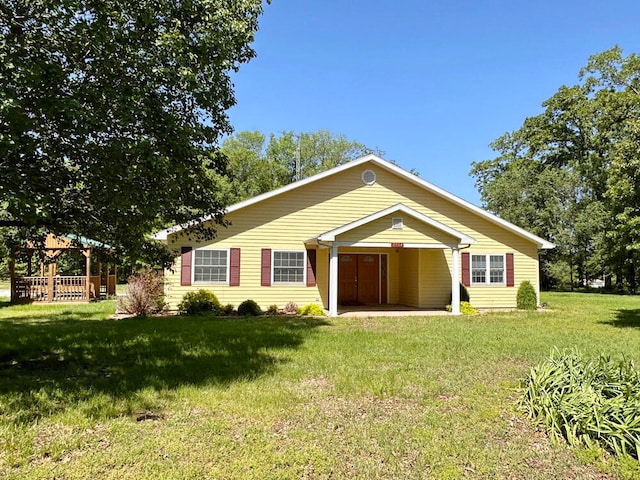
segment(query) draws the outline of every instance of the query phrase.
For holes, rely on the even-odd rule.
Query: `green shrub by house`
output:
[[[198,289],[200,290],[188,292],[184,295],[182,300],[178,305],[178,309],[181,313],[190,315],[199,313],[210,312],[217,314],[221,313],[222,310],[221,305],[216,296],[213,292],[205,289]]]
[[[627,455],[640,460],[640,373],[633,368],[633,363],[628,361],[613,361],[610,357],[602,355],[595,359],[585,359],[577,351],[561,352],[555,351],[546,361],[533,368],[523,382],[519,403],[528,415],[547,427],[554,436],[565,439],[569,444],[589,447],[597,445],[617,455]]]
[[[225,315],[229,316],[234,314],[234,306],[231,304],[227,304],[221,307],[221,312]]]
[[[318,317],[319,316],[325,316],[326,314],[322,307],[316,304],[308,304],[298,310],[298,314],[303,315],[314,316]]]
[[[468,302],[466,301],[461,301],[460,306],[460,310],[463,315],[473,315],[478,313],[478,310],[474,307]]]
[[[535,310],[537,307],[537,298],[535,290],[532,284],[528,281],[523,281],[520,285],[517,292],[517,308],[523,310]]]
[[[262,314],[262,312],[259,306],[254,300],[249,299],[244,301],[239,305],[237,310],[239,315],[244,316],[258,316]]]
[[[470,302],[465,301],[461,301],[460,304],[460,313],[464,315],[473,315],[478,313],[478,310],[469,303]],[[450,304],[445,307],[447,311],[451,312],[452,310],[452,304],[451,306]]]

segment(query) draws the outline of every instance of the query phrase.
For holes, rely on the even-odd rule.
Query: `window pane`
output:
[[[472,255],[471,260],[472,266],[472,270],[471,274],[472,278],[472,283],[486,283],[486,255]]]
[[[227,251],[223,250],[196,250],[194,261],[194,281],[210,283],[217,282],[227,282]]]
[[[486,267],[486,256],[484,255],[472,255],[472,268],[474,269],[476,268],[481,269],[479,268],[485,269]]]
[[[302,283],[304,280],[304,252],[294,252],[280,251],[278,252],[274,252],[274,283]]]
[[[504,257],[501,255],[490,255],[490,283],[504,283]]]
[[[491,255],[490,258],[490,267],[493,268],[503,268],[504,264],[504,257],[501,255]]]
[[[472,283],[486,283],[486,270],[484,269],[473,269],[472,272]]]

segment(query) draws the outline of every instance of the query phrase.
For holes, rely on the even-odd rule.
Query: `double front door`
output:
[[[381,291],[381,256],[377,254],[339,254],[339,261],[338,284],[338,303],[344,305],[373,304],[378,304],[382,302]],[[387,256],[382,256],[384,262]]]

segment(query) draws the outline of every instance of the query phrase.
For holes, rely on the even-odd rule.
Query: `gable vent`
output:
[[[392,229],[403,229],[403,218],[401,217],[393,217],[392,220]]]
[[[365,170],[362,174],[362,179],[363,183],[367,185],[371,185],[375,183],[376,179],[376,173],[371,170]]]

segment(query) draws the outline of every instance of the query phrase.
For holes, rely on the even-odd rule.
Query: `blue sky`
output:
[[[590,56],[619,44],[625,54],[640,53],[640,1],[607,0],[507,1],[503,0],[275,0],[265,7],[254,46],[258,56],[233,76],[238,104],[228,112],[235,131],[258,130],[266,134],[287,130],[299,132],[325,129],[385,152],[385,158],[406,169],[416,168],[421,177],[478,205],[481,199],[469,174],[472,162],[496,157],[488,144],[507,131],[517,129],[527,117],[541,113],[541,103],[555,93],[560,86],[577,84],[579,71]]]

